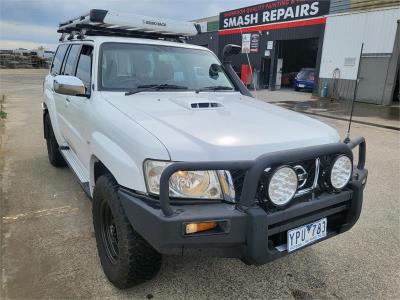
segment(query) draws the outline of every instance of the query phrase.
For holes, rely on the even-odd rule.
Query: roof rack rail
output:
[[[189,37],[201,32],[199,24],[188,22],[176,21],[168,19],[150,17],[126,13],[120,13],[106,10],[96,9],[91,9],[89,12],[78,17],[66,21],[59,24],[59,28],[56,32],[61,33],[60,41],[63,41],[68,34],[70,40],[75,38],[82,39],[86,36],[108,36],[129,37],[172,40],[182,41]]]

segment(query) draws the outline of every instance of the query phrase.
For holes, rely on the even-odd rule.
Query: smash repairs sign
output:
[[[270,2],[220,13],[220,30],[239,28],[276,23],[281,22],[285,22],[319,17],[329,13],[329,1],[289,0],[280,0],[278,1]]]

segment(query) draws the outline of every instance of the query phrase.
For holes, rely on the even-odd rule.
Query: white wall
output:
[[[397,22],[400,18],[400,8],[393,8],[381,10],[328,16],[325,31],[319,78],[332,78],[332,73],[335,68],[340,68],[341,79],[355,79],[356,77],[359,57],[362,41],[364,45],[363,55],[370,53],[392,53],[397,26]],[[355,59],[354,65],[345,65],[345,58]]]
[[[207,32],[207,22],[198,22],[200,23],[196,23],[200,25],[201,29],[201,31],[202,33]]]

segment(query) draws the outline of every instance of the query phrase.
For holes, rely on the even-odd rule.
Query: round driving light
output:
[[[350,158],[344,155],[337,157],[332,167],[331,172],[330,179],[332,187],[336,189],[341,189],[346,186],[350,179],[352,174],[352,162]]]
[[[270,200],[277,206],[282,206],[287,204],[294,196],[297,190],[298,186],[298,178],[295,170],[290,167],[283,166],[279,168],[275,171],[271,177],[268,188],[268,195]]]

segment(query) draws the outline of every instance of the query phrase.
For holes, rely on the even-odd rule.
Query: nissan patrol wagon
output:
[[[255,99],[236,75],[230,62],[231,55],[242,55],[239,46],[226,45],[221,54],[222,62],[208,49],[186,43],[187,37],[198,33],[199,28],[196,24],[101,10],[93,11],[60,24],[61,38],[50,70],[44,82],[43,122],[49,160],[54,167],[69,166],[92,202],[93,222],[99,257],[106,277],[118,288],[127,288],[152,278],[160,269],[162,255],[203,255],[238,258],[247,264],[261,265],[342,233],[351,228],[359,218],[367,175],[365,164],[365,140],[361,137],[342,142],[336,130],[315,119]],[[352,149],[358,147],[357,157],[353,157]]]

